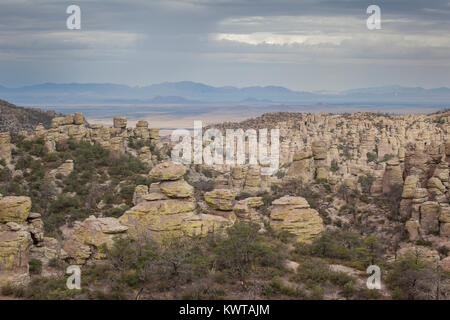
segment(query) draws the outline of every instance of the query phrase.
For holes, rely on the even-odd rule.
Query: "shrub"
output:
[[[358,179],[358,183],[360,183],[361,184],[362,192],[368,194],[370,193],[370,190],[374,181],[376,180],[375,177],[368,175],[364,176],[360,176]]]
[[[394,158],[394,155],[392,154],[385,154],[383,157],[382,162],[386,162]]]
[[[303,297],[303,299],[306,295],[303,290],[297,287],[296,288],[286,285],[280,277],[276,276],[265,286],[264,290],[266,297],[270,298],[272,295],[276,293],[284,295],[291,297]]]
[[[367,160],[368,163],[372,162],[376,162],[377,158],[377,155],[375,153],[369,152],[366,154]]]
[[[29,272],[32,274],[36,274],[34,275],[41,274],[42,270],[42,261],[34,258],[29,261]]]
[[[390,267],[386,280],[389,287],[393,294],[392,295],[393,299],[397,299],[402,300],[406,299],[410,300],[435,299],[437,294],[439,294],[438,280],[440,276],[429,262],[422,259],[417,252],[415,253],[408,253],[398,258]]]
[[[215,186],[215,184],[214,180],[200,180],[195,182],[194,181],[193,185],[195,188],[196,189],[204,192],[208,192],[213,190]]]
[[[253,267],[259,265],[259,266],[283,268],[282,260],[282,256],[280,252],[275,250],[263,242],[259,233],[260,226],[253,223],[242,222],[235,225],[227,230],[228,237],[220,240],[215,244],[214,250],[217,255],[217,265],[220,270],[228,269],[237,274],[242,281],[244,281]]]
[[[336,172],[339,170],[339,166],[337,161],[334,158],[331,163],[331,165],[330,170],[335,173]]]

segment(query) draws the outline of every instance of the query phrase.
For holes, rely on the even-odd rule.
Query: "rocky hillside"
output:
[[[37,125],[42,124],[45,128],[49,128],[52,119],[58,115],[55,111],[44,111],[39,109],[29,108],[24,108],[14,105],[0,99],[0,132],[8,131],[15,132],[25,131],[32,132]]]
[[[133,129],[128,127],[126,117],[115,117],[111,128],[98,125],[86,126],[82,113],[52,119],[49,130],[38,124],[31,134],[5,132],[0,134],[0,284],[1,294],[31,299],[223,299],[450,299],[450,221],[449,217],[450,111],[427,115],[396,116],[370,113],[332,114],[273,113],[239,123],[223,123],[217,128],[280,128],[280,170],[272,176],[262,175],[260,165],[182,165],[170,161],[172,144],[160,139],[159,130],[140,120]],[[65,285],[64,270],[73,263],[82,267],[82,290],[69,290]],[[377,265],[383,273],[381,290],[366,288],[367,267]]]

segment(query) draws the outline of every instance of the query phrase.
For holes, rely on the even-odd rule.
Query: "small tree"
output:
[[[391,269],[387,277],[387,283],[392,291],[394,299],[407,300],[428,299],[432,299],[436,298],[436,284],[440,282],[436,281],[436,280],[439,275],[431,263],[421,258],[418,252],[412,253],[410,252],[399,257],[398,260],[391,265]]]
[[[261,241],[259,233],[260,226],[253,223],[242,222],[235,225],[227,230],[228,236],[227,238],[220,240],[216,243],[215,251],[217,255],[217,263],[219,268],[228,269],[238,274],[240,280],[244,283],[251,269],[257,264],[265,266],[280,266],[282,261],[280,254]]]

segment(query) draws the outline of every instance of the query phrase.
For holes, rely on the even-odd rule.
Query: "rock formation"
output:
[[[219,232],[234,223],[233,218],[226,218],[220,215],[204,214],[198,214],[196,201],[193,197],[193,188],[182,178],[186,171],[183,165],[167,161],[159,164],[150,171],[149,177],[157,182],[151,184],[146,195],[145,193],[146,189],[142,186],[135,192],[137,200],[137,205],[126,212],[119,219],[120,223],[129,227],[128,233],[133,237],[146,236],[159,240],[165,237],[176,236],[204,236],[212,232]]]
[[[317,211],[311,208],[307,201],[301,197],[285,196],[272,202],[272,206],[270,214],[270,226],[276,230],[283,231],[287,231],[295,235],[298,242],[310,242],[322,232],[323,228],[323,222]]]
[[[116,236],[126,236],[126,232],[128,227],[120,224],[116,218],[98,218],[91,216],[82,222],[76,222],[73,228],[65,236],[63,249],[67,255],[66,259],[71,263],[79,265],[84,264],[89,260],[96,260],[103,259],[105,255],[104,249],[111,248]]]
[[[44,243],[43,230],[43,224],[39,214],[30,212],[31,204],[30,198],[26,197],[7,196],[0,199],[0,288],[6,286],[20,287],[27,285],[30,279],[28,262],[30,258],[30,251],[34,248],[39,247],[43,247]]]
[[[0,159],[4,160],[7,164],[10,163],[11,159],[11,144],[9,131],[4,133],[0,133]]]

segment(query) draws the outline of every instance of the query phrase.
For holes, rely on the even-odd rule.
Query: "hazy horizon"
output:
[[[369,30],[366,25],[368,3],[360,0],[342,1],[303,1],[287,0],[282,2],[237,0],[156,0],[152,1],[130,0],[125,2],[116,0],[103,1],[79,0],[74,3],[81,8],[81,30],[67,30],[67,7],[73,3],[50,0],[0,0],[0,83],[7,87],[19,87],[40,83],[116,83],[132,86],[166,82],[191,81],[205,83],[217,87],[233,85],[240,88],[251,86],[281,86],[297,91],[340,90],[374,87],[396,84],[403,86],[431,88],[450,87],[450,41],[448,35],[450,28],[450,3],[446,0],[422,1],[379,1],[375,4],[381,8],[381,30]]]

